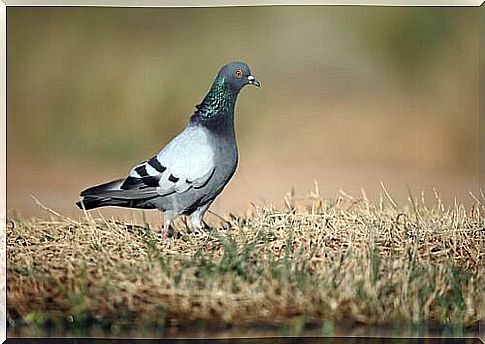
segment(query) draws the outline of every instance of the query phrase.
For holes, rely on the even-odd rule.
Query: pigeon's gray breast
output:
[[[185,191],[180,193],[176,193],[155,199],[149,201],[157,208],[163,211],[173,211],[179,214],[190,214],[198,208],[214,200],[223,189],[233,175],[237,167],[238,157],[236,141],[233,133],[225,134],[216,133],[203,127],[199,127],[194,130],[202,130],[207,138],[203,143],[188,139],[185,144],[193,145],[203,151],[207,149],[204,145],[209,145],[212,155],[212,161],[213,167],[210,174],[206,177],[203,184],[191,187]],[[196,166],[186,166],[190,169]]]

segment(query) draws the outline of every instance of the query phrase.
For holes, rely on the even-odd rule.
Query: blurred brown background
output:
[[[203,98],[219,67],[230,60],[245,60],[262,83],[261,89],[246,88],[239,97],[236,118],[240,163],[237,173],[212,209],[218,213],[243,212],[253,203],[273,202],[280,206],[285,195],[293,187],[300,196],[313,189],[316,180],[324,197],[334,197],[340,188],[353,195],[360,196],[362,187],[369,198],[377,199],[383,182],[398,202],[405,202],[409,188],[416,196],[424,189],[427,201],[434,203],[433,187],[437,189],[446,203],[458,202],[473,203],[468,191],[478,194],[479,96],[479,13],[477,8],[293,6],[189,8],[49,8],[8,7],[7,12],[7,102],[8,150],[7,169],[7,208],[26,216],[48,216],[31,198],[31,194],[56,211],[82,217],[74,204],[81,189],[125,175],[133,165],[154,154],[184,127],[195,105]],[[102,213],[139,218],[141,211],[109,209]]]

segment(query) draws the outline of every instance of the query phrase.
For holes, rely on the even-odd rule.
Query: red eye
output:
[[[241,69],[237,69],[234,74],[237,79],[238,77],[238,79],[242,77],[243,75],[243,73]]]

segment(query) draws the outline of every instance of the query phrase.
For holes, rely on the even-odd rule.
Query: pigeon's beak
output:
[[[251,84],[257,87],[261,87],[259,86],[261,85],[259,80],[257,80],[254,76],[250,75],[249,77],[248,75],[248,80],[249,84]]]

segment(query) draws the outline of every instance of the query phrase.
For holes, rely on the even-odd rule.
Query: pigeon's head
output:
[[[244,86],[249,84],[259,87],[260,83],[251,73],[249,66],[243,62],[232,62],[225,65],[221,68],[210,89],[200,104],[196,105],[197,110],[194,115],[195,121],[201,120],[201,118],[205,121],[210,120],[216,123],[219,119],[224,118],[232,119],[237,96],[240,91]]]
[[[259,87],[260,83],[252,74],[249,67],[246,63],[242,62],[230,62],[222,67],[218,74],[218,79],[224,82],[227,87],[237,92],[239,92],[244,86],[250,84]]]

